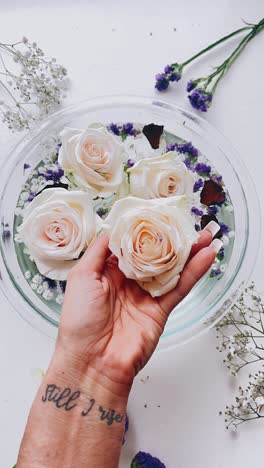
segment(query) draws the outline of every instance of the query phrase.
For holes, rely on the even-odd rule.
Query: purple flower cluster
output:
[[[187,84],[187,89],[186,87],[187,92],[189,92],[193,90],[197,85],[198,84],[194,81],[190,80]]]
[[[204,163],[197,163],[195,166],[195,170],[198,174],[206,176],[209,176],[211,172],[211,166],[208,165]]]
[[[170,82],[177,82],[181,79],[182,75],[182,67],[178,64],[175,64],[171,65],[166,65],[163,73],[160,73],[155,76],[156,81],[155,86],[155,88],[159,91],[163,91],[167,89],[169,85]]]
[[[190,159],[189,158],[185,158],[184,161],[184,163],[189,170],[193,170],[193,167]]]
[[[136,161],[132,159],[128,159],[127,161],[127,165],[129,168],[134,166],[134,165]]]
[[[220,262],[221,261],[224,259],[224,247],[222,247],[219,251],[217,255],[217,258]]]
[[[213,176],[213,180],[218,183],[221,183],[223,179],[222,175],[218,174],[218,175]]]
[[[187,153],[193,158],[196,159],[198,156],[198,150],[197,148],[193,146],[191,142],[185,142],[187,143],[180,144],[176,144],[176,148],[178,152],[182,154]]]
[[[201,111],[206,112],[210,106],[212,99],[212,93],[207,92],[202,89],[195,89],[192,93],[188,95],[189,100],[192,106],[196,109]]]
[[[216,215],[218,213],[218,209],[217,206],[209,206],[208,209],[208,215]]]
[[[59,183],[61,179],[64,175],[64,170],[61,168],[59,167],[55,169],[47,169],[46,172],[43,173],[44,178],[48,181],[52,181],[55,183]]]
[[[145,452],[139,451],[135,456],[132,461],[131,466],[131,468],[166,468],[165,466],[158,458],[154,457],[150,454]]]
[[[131,136],[135,136],[136,132],[136,131],[132,123],[129,122],[122,125],[117,125],[119,124],[112,123],[107,127],[109,131],[110,131],[117,136],[121,136],[125,137],[129,135]]]
[[[202,210],[201,210],[196,207],[192,207],[191,210],[192,213],[197,216],[203,216],[203,214],[204,214]]]
[[[120,128],[117,124],[113,123],[112,123],[108,126],[108,130],[110,131],[117,136],[121,135],[120,134]]]
[[[197,148],[193,146],[191,142],[186,142],[186,143],[179,144],[181,143],[168,144],[166,148],[167,151],[172,151],[176,150],[177,151],[181,154],[186,154],[186,153],[193,159],[197,159],[198,155],[198,150]]]
[[[222,271],[219,269],[214,269],[216,270],[212,270],[210,274],[210,277],[216,277],[222,274]]]
[[[125,436],[129,428],[129,419],[127,413],[125,416],[125,428],[124,433],[123,440],[122,444],[124,445],[125,441]]]
[[[3,241],[7,241],[6,240],[10,239],[11,235],[11,232],[9,228],[9,224],[7,222],[6,224],[2,223],[2,237]]]
[[[203,187],[204,183],[204,182],[200,177],[194,184],[193,191],[196,192]]]
[[[231,231],[230,230],[229,226],[228,226],[225,224],[221,222],[219,223],[221,230],[222,234],[227,234]]]
[[[30,192],[28,196],[28,197],[27,201],[30,202],[32,202],[35,197],[37,194],[36,192]]]

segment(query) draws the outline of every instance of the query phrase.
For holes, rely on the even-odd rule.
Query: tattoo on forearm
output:
[[[76,408],[81,406],[80,401],[81,392],[79,390],[73,391],[68,387],[63,389],[59,387],[54,384],[47,384],[44,395],[42,397],[42,403],[53,402],[58,409],[64,408],[65,411],[70,411]],[[91,412],[96,410],[100,420],[105,422],[110,427],[114,422],[119,423],[123,422],[124,416],[116,412],[114,409],[110,408],[106,409],[100,405],[97,407],[95,399],[91,398],[87,403],[80,413],[82,417],[87,417]]]

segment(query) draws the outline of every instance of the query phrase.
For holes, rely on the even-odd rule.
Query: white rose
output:
[[[45,190],[36,197],[25,210],[23,214],[23,223],[18,229],[20,238],[24,242],[36,264],[40,273],[52,279],[61,280],[66,280],[69,271],[94,238],[98,229],[100,228],[101,220],[98,215],[94,214],[91,199],[87,193],[79,191],[71,191],[61,188],[51,188]]]
[[[188,204],[186,196],[148,200],[132,197],[128,197],[115,203],[103,226],[110,238],[109,247],[119,261],[119,267],[127,277],[136,280],[142,288],[149,292],[153,297],[162,295],[173,289],[179,280],[180,274],[189,256],[192,245],[199,238],[194,226],[193,219],[188,208]]]
[[[135,136],[128,136],[124,142],[124,149],[128,160],[134,161],[138,161],[142,159],[151,158],[162,155],[166,150],[166,142],[164,137],[161,137],[160,142],[159,148],[155,149],[152,148],[148,140],[144,134],[142,133]]]
[[[108,197],[115,193],[122,181],[123,167],[123,147],[121,143],[103,127],[99,128],[89,128],[85,130],[74,129],[66,127],[60,134],[62,145],[59,152],[58,162],[61,166],[73,179],[77,186],[84,190],[89,192],[95,199],[97,196],[104,197]]]
[[[172,151],[165,154],[151,159],[144,159],[139,161],[131,168],[127,171],[130,175],[129,179],[130,183],[130,193],[135,196],[147,199],[151,198],[168,197],[178,195],[186,195],[190,197],[193,195],[193,187],[195,180],[194,176],[187,169],[184,163]]]

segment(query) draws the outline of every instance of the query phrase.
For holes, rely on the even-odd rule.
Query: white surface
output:
[[[241,18],[253,22],[264,16],[264,6],[262,0],[240,0],[213,2],[209,0],[134,1],[108,0],[79,2],[0,0],[1,26],[1,41],[15,41],[24,35],[39,43],[46,53],[56,57],[68,68],[72,86],[68,102],[98,95],[122,93],[153,95],[153,77],[167,63],[183,59],[219,37],[241,26]],[[129,403],[130,429],[122,455],[120,467],[129,467],[132,456],[139,450],[149,451],[161,458],[168,468],[242,468],[259,466],[263,459],[264,422],[258,422],[242,426],[239,437],[232,437],[224,428],[223,420],[217,412],[233,399],[236,382],[230,380],[215,348],[216,342],[213,331],[189,345],[154,357],[135,383]],[[52,353],[53,343],[26,324],[11,307],[1,293],[0,298],[0,380],[0,467],[8,468],[14,465],[27,415],[38,384],[32,375],[34,368],[46,368]],[[249,46],[220,85],[211,110],[205,117],[229,138],[237,148],[248,167],[256,184],[260,199],[264,198],[263,173],[264,169],[263,140],[263,97],[264,67],[263,62],[264,32],[249,45]],[[209,66],[218,64],[226,53],[226,49],[190,67],[183,80],[169,92],[160,97],[190,108],[186,98],[185,85],[187,79],[205,74]],[[15,137],[0,127],[0,156],[3,161],[15,141]],[[263,252],[259,252],[259,261],[253,274],[257,284],[262,287],[262,272]],[[140,381],[147,375],[151,376],[146,384]]]

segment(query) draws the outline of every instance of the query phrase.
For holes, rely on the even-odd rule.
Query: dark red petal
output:
[[[160,126],[152,123],[148,125],[146,125],[144,126],[142,131],[148,140],[152,148],[155,149],[159,148],[160,140],[160,138],[163,132],[164,126]]]
[[[225,200],[225,193],[222,186],[217,183],[211,179],[204,181],[204,186],[201,192],[200,198],[201,202],[202,203],[209,206],[209,205],[214,204],[220,204],[224,202]]]

